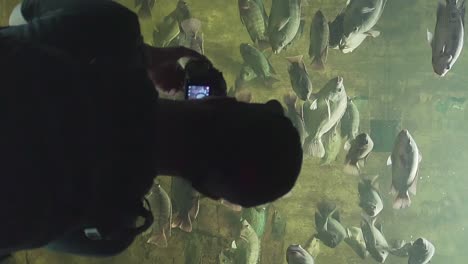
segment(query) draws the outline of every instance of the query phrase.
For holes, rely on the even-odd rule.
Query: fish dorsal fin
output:
[[[386,162],[387,166],[393,165],[392,164],[392,158],[390,155],[387,160],[387,164]]]
[[[433,35],[429,30],[428,28],[427,31],[427,41],[432,48],[433,46]]]
[[[330,103],[328,99],[325,99],[326,104],[327,106],[328,116],[328,120],[332,119],[331,118],[331,112]]]
[[[375,38],[381,35],[380,31],[371,29],[372,30],[370,30],[366,32],[365,33],[365,34],[374,38]]]
[[[375,9],[375,7],[363,7],[361,11],[362,14],[365,14],[373,12]]]

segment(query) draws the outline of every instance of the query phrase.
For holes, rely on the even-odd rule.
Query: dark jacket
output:
[[[140,201],[151,186],[156,170],[154,151],[154,140],[156,136],[155,104],[158,96],[140,59],[142,42],[138,19],[133,12],[111,1],[99,1],[90,6],[67,8],[37,17],[31,17],[28,25],[0,29],[0,84],[0,118],[2,125],[0,132],[0,168],[4,189],[0,193],[0,208],[2,215],[0,226],[0,254],[18,250],[43,246],[83,223],[111,223],[120,215]]]

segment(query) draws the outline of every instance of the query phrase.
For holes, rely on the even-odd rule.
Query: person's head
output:
[[[190,138],[195,141],[187,144],[195,144],[191,147],[201,150],[181,175],[191,180],[193,187],[203,194],[214,199],[222,198],[230,202],[246,207],[255,206],[276,200],[290,191],[293,187],[299,174],[302,163],[302,152],[299,134],[288,118],[284,116],[283,109],[277,101],[271,101],[266,104],[250,104],[226,100],[215,107],[213,117],[198,131],[194,131]]]

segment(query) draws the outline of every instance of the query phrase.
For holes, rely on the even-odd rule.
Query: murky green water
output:
[[[468,223],[468,207],[465,202],[468,198],[468,110],[447,107],[448,97],[468,97],[468,57],[463,53],[449,74],[442,79],[432,73],[430,48],[426,41],[426,28],[434,29],[437,0],[388,0],[385,11],[376,28],[383,32],[379,38],[368,38],[354,53],[344,54],[336,50],[330,50],[326,70],[322,72],[309,71],[316,92],[329,79],[338,75],[343,76],[347,93],[352,96],[369,96],[368,102],[358,104],[361,116],[361,131],[370,132],[372,120],[398,120],[402,126],[410,130],[418,145],[423,157],[417,196],[412,198],[413,204],[409,209],[395,211],[390,207],[393,198],[390,194],[391,170],[385,164],[389,153],[372,153],[365,169],[366,174],[380,174],[379,182],[384,201],[384,209],[378,219],[384,224],[384,233],[388,240],[399,239],[410,240],[422,236],[432,241],[437,248],[433,263],[467,263]],[[320,166],[317,159],[305,158],[302,172],[291,197],[276,201],[274,205],[287,219],[287,231],[282,244],[274,247],[264,244],[265,254],[283,258],[276,263],[285,263],[284,250],[290,244],[302,244],[315,232],[314,215],[316,202],[325,199],[333,200],[340,209],[343,223],[348,226],[359,226],[361,217],[357,193],[358,178],[342,174],[342,161],[345,154],[343,150],[337,161],[328,166]],[[187,0],[194,16],[202,21],[205,40],[205,53],[224,74],[230,88],[243,63],[238,49],[241,43],[250,43],[250,38],[240,21],[236,0]],[[19,253],[14,257],[20,263],[185,263],[185,242],[194,235],[175,230],[167,249],[160,249],[144,243],[142,239],[137,240],[131,248],[119,256],[103,259],[77,257],[40,250]],[[286,52],[271,57],[271,61],[277,72],[280,81],[271,88],[253,84],[245,87],[253,93],[253,101],[264,102],[272,98],[281,99],[283,95],[291,90],[285,57],[304,54],[308,68],[310,61],[307,57],[310,24],[314,13],[320,8],[329,20],[333,19],[345,5],[346,0],[309,0],[309,6],[302,7],[307,21],[304,37]],[[220,243],[232,235],[219,217],[224,209],[214,202],[203,200],[198,221],[194,227],[201,245],[202,263],[216,263],[216,257],[221,247]],[[371,259],[361,260],[343,243],[335,249],[326,248],[323,244],[315,263],[376,263]],[[145,38],[150,44],[153,26],[175,8],[177,0],[157,0],[152,20],[141,21]],[[390,264],[407,263],[407,259],[389,256],[386,262]],[[170,190],[170,179],[163,176],[162,183],[166,190]],[[133,1],[120,1],[133,10]],[[216,219],[217,231],[208,227]],[[270,8],[271,0],[265,0],[266,8]]]

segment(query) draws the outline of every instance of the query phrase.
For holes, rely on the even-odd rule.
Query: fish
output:
[[[174,11],[172,11],[170,15],[175,18],[178,22],[179,23],[180,31],[184,31],[183,30],[181,25],[183,21],[188,20],[192,18],[192,13],[189,6],[186,1],[182,0],[179,0]]]
[[[348,38],[346,42],[347,43],[342,44],[339,48],[341,51],[344,54],[353,52],[356,48],[360,46],[363,42],[369,35],[367,34],[355,34],[352,38]],[[369,36],[376,38],[374,37],[378,37],[380,33],[376,33],[372,35]]]
[[[325,66],[324,65],[327,59],[328,53],[328,46],[330,34],[328,22],[321,10],[318,10],[315,14],[311,24],[310,33],[309,57],[312,59],[312,65],[314,69],[320,70],[324,70]]]
[[[152,187],[149,194],[146,197],[149,203],[151,210],[154,219],[150,229],[148,230],[151,235],[147,241],[147,243],[155,245],[162,248],[168,247],[167,238],[171,236],[172,209],[172,206],[170,198],[166,192],[159,183],[155,182]]]
[[[361,172],[361,167],[360,169],[359,161],[367,161],[370,154],[373,149],[374,143],[370,136],[366,133],[361,133],[353,140],[351,142],[349,150],[345,158],[345,164],[343,170],[345,173],[358,176]]]
[[[427,30],[427,38],[432,50],[432,64],[434,72],[441,77],[445,76],[455,63],[461,54],[464,44],[464,27],[465,5],[465,0],[446,0],[446,4],[438,2],[436,24],[434,34]]]
[[[349,245],[357,255],[363,259],[365,259],[369,254],[369,253],[366,248],[366,246],[361,228],[357,227],[350,227],[346,228],[347,233],[347,237],[344,239],[345,243]]]
[[[274,210],[272,220],[272,237],[276,240],[281,240],[284,238],[286,231],[286,227],[287,223],[285,219],[285,218],[282,217],[278,210]]]
[[[172,228],[179,228],[186,232],[192,232],[192,222],[198,217],[199,208],[200,194],[192,188],[191,183],[180,177],[173,177],[172,180],[171,196],[173,201],[174,211],[172,222]]]
[[[321,241],[327,246],[331,248],[335,248],[337,246],[343,241],[347,234],[345,229],[340,222],[340,217],[336,205],[329,202],[321,201],[317,207],[318,209],[315,214],[315,221],[317,233],[316,236]]]
[[[269,39],[272,49],[275,54],[279,54],[294,38],[299,30],[301,19],[301,0],[273,0],[270,15],[270,20],[268,26]]]
[[[402,257],[408,257],[409,255],[409,251],[412,246],[412,243],[406,243],[406,241],[404,240],[396,240],[392,243],[391,248],[389,251],[391,255]]]
[[[198,234],[194,233],[189,237],[185,240],[185,244],[184,251],[185,262],[183,263],[187,264],[202,263],[203,249],[203,245],[201,240]]]
[[[315,234],[309,238],[305,244],[304,249],[314,258],[316,258],[320,252],[320,241],[316,236]]]
[[[396,193],[396,197],[393,203],[393,208],[395,209],[408,208],[411,204],[409,193],[416,195],[419,166],[422,159],[422,156],[415,141],[407,129],[403,129],[398,135],[395,141],[391,156],[387,159],[387,165],[392,165],[392,182],[391,193],[395,195]]]
[[[293,44],[299,41],[302,37],[303,36],[306,23],[306,20],[304,16],[302,14],[300,21],[299,29],[298,30],[295,36],[289,45]]]
[[[294,244],[287,247],[286,258],[288,264],[314,264],[314,258],[305,250],[300,246],[302,245],[296,245]]]
[[[409,253],[408,264],[426,264],[430,263],[431,260],[435,253],[435,248],[434,246],[431,242],[424,238],[418,238],[417,240],[413,242],[412,246],[409,251]]]
[[[280,81],[272,76],[276,73],[270,62],[264,54],[259,50],[252,45],[244,43],[240,45],[240,52],[244,61],[246,65],[250,66],[258,77],[262,79],[267,87],[272,87],[273,83]]]
[[[359,40],[363,35],[376,37],[380,35],[379,31],[373,29],[383,13],[387,0],[370,0],[366,1],[354,0],[349,0],[344,12],[343,25],[343,35],[340,41],[340,49],[343,50],[356,36]],[[363,39],[359,42],[362,43]]]
[[[305,129],[304,122],[301,115],[296,108],[297,97],[296,95],[292,93],[288,93],[283,96],[283,101],[286,106],[285,113],[285,114],[291,121],[293,125],[297,130],[300,136],[301,142],[303,145],[304,141],[304,140],[307,135],[307,133]]]
[[[341,149],[342,141],[340,130],[331,129],[331,130],[326,133],[323,137],[324,146],[325,150],[325,154],[323,158],[321,160],[321,165],[327,165],[337,160],[337,156],[339,155]]]
[[[322,136],[333,128],[336,129],[338,124],[345,112],[347,105],[347,97],[342,77],[338,76],[330,80],[317,94],[313,94],[311,99],[304,103],[302,113],[306,128],[309,135],[305,140],[303,149],[306,153],[314,157],[324,158],[325,150],[322,140]]]
[[[169,16],[164,17],[163,21],[156,25],[153,31],[153,45],[156,47],[166,47],[170,45],[171,41],[177,37],[180,33],[180,30],[178,22],[172,15],[167,15]]]
[[[148,19],[152,17],[151,11],[153,8],[155,4],[155,0],[135,0],[135,5],[137,8],[140,7],[138,11],[137,12],[138,16],[143,19]]]
[[[303,59],[303,55],[297,55],[299,56],[289,57],[285,58],[290,62],[288,69],[291,85],[293,90],[296,94],[298,98],[304,101],[307,100],[312,93],[313,86]]]
[[[378,175],[370,179],[363,179],[359,182],[358,186],[359,200],[359,206],[363,209],[365,213],[371,217],[376,217],[383,209],[383,203],[382,198],[379,192],[378,183],[377,184]]]
[[[242,23],[246,28],[251,39],[256,45],[257,47],[262,48],[269,46],[267,34],[268,22],[268,17],[266,13],[265,8],[263,4],[263,0],[238,0],[238,5],[240,17]]]
[[[348,97],[347,106],[345,113],[341,120],[341,133],[346,140],[345,146],[345,150],[349,150],[350,146],[351,147],[350,143],[358,134],[360,122],[360,116],[359,111],[357,107],[354,103],[352,98]]]
[[[257,264],[259,259],[260,249],[260,242],[258,237],[255,231],[252,227],[245,218],[241,223],[242,225],[239,238],[235,240],[235,244],[237,249],[235,256],[235,263],[252,264]]]
[[[389,254],[389,245],[382,232],[382,226],[379,224],[379,228],[375,227],[376,218],[372,218],[366,215],[367,214],[362,214],[363,220],[361,223],[361,228],[366,246],[366,248],[370,254],[376,261],[380,263],[384,263]]]
[[[340,42],[343,35],[343,31],[344,13],[339,13],[333,21],[328,23],[329,27],[329,47],[333,49],[339,49]]]
[[[204,54],[204,43],[203,34],[201,31],[201,21],[195,18],[191,18],[181,22],[182,36],[179,40],[179,45],[193,50],[201,54]]]
[[[252,207],[250,208],[244,208],[242,212],[242,219],[245,219],[249,223],[256,233],[259,239],[261,239],[265,231],[266,221],[266,208],[264,207]]]

